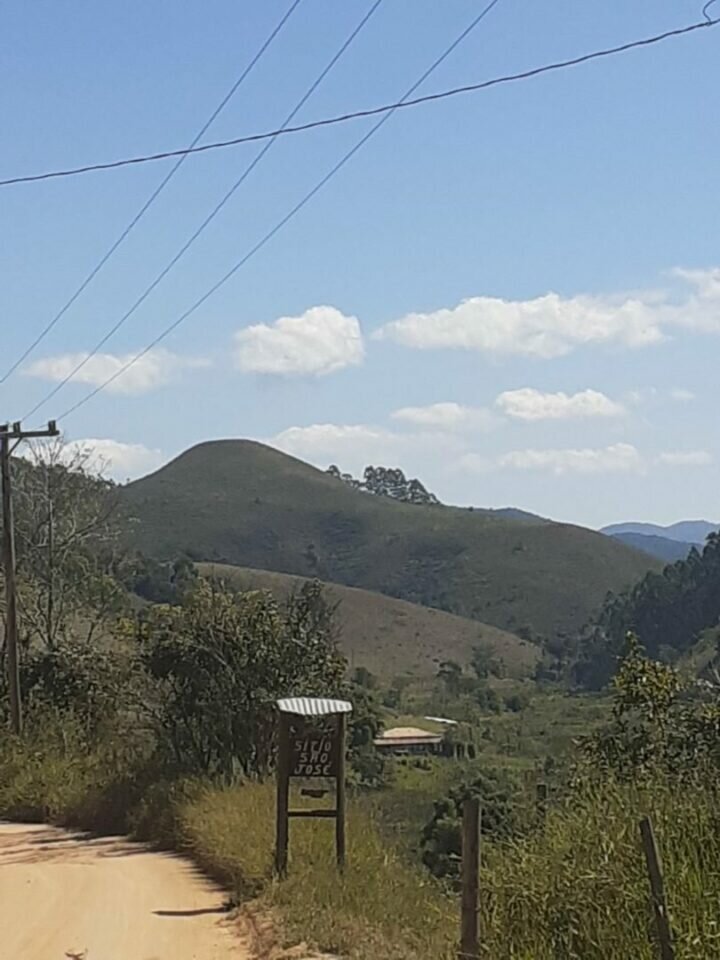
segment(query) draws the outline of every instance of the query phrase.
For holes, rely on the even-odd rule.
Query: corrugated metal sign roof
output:
[[[280,712],[304,716],[312,716],[316,717],[348,713],[352,712],[352,704],[348,701],[323,698],[297,697],[277,700],[277,705]]]

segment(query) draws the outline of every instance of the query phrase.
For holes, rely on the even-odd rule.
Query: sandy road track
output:
[[[223,907],[224,893],[199,874],[187,860],[118,838],[93,839],[51,827],[0,823],[0,956],[5,960],[203,960],[248,960],[248,955]]]

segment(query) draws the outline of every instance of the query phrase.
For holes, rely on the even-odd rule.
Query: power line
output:
[[[254,56],[193,139],[189,147],[177,154],[177,161],[152,193],[148,199],[64,305],[0,379],[0,385],[4,383],[31,354],[52,330],[76,301],[108,261],[153,204],[195,148],[201,139],[240,87],[280,32],[301,1],[295,0],[273,29]]]
[[[58,420],[65,419],[104,390],[166,338],[198,309],[251,259],[289,222],[306,206],[309,202],[381,128],[390,118],[398,107],[408,100],[413,94],[477,27],[500,1],[492,0],[411,86],[395,107],[387,111],[302,198],[294,207],[263,236],[247,253],[189,308],[169,325],[144,348],[130,359],[112,375],[64,412]]]
[[[485,81],[448,89],[437,93],[357,111],[350,112],[294,126],[239,137],[186,149],[167,151],[78,167],[10,178],[0,180],[0,187],[73,176],[162,160],[183,155],[201,153],[269,139],[281,135],[294,134],[343,123],[450,98],[529,78],[655,44],[720,24],[720,18],[708,19],[683,27],[562,61],[558,61],[517,73],[505,75]]]
[[[80,372],[136,311],[170,272],[220,212],[277,140],[277,136],[268,141],[245,168],[240,176],[162,270],[145,289],[131,306],[64,378],[25,415],[24,419],[30,418]],[[283,125],[289,124],[342,57],[382,3],[384,0],[376,0],[351,32],[324,68],[288,114]]]

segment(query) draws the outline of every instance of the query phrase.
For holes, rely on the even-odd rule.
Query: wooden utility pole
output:
[[[59,433],[55,421],[50,421],[46,430],[23,431],[20,421],[10,424],[0,424],[0,476],[2,483],[2,511],[3,515],[2,560],[5,584],[6,619],[5,626],[5,648],[9,695],[11,732],[19,736],[22,732],[22,707],[19,674],[16,569],[12,491],[12,472],[11,455],[17,446],[25,439],[56,437]]]

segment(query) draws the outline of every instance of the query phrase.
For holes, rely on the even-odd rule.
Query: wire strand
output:
[[[201,153],[269,139],[281,135],[295,134],[344,123],[406,108],[439,101],[534,77],[661,42],[715,26],[720,22],[720,18],[708,19],[683,27],[561,61],[557,61],[521,72],[505,75],[476,83],[461,86],[407,100],[342,114],[276,130],[245,135],[192,148],[161,152],[101,163],[31,175],[21,176],[0,180],[0,187],[80,175],[132,165],[164,160],[182,155]]]
[[[72,370],[22,418],[29,419],[54,397],[68,383],[73,380],[86,365],[119,330],[158,286],[177,264],[220,212],[277,140],[277,136],[266,142],[235,182],[162,270],[145,289],[132,305],[102,337],[88,354],[84,355]],[[289,124],[328,75],[384,1],[376,0],[347,37],[333,56],[288,114],[283,125]]]
[[[17,369],[34,351],[53,329],[81,295],[148,211],[175,175],[207,131],[224,109],[280,32],[302,0],[294,0],[284,15],[276,25],[249,63],[197,133],[187,149],[179,152],[177,161],[155,189],[130,222],[63,306],[46,325],[20,356],[8,369],[0,379],[0,385],[10,378]]]
[[[208,290],[145,347],[102,383],[69,408],[57,420],[64,420],[100,393],[163,341],[194,313],[251,259],[288,223],[307,205],[310,201],[388,121],[398,107],[409,98],[478,26],[501,0],[492,0],[408,89],[395,108],[385,113],[302,198],[283,218],[279,221],[229,270]]]

